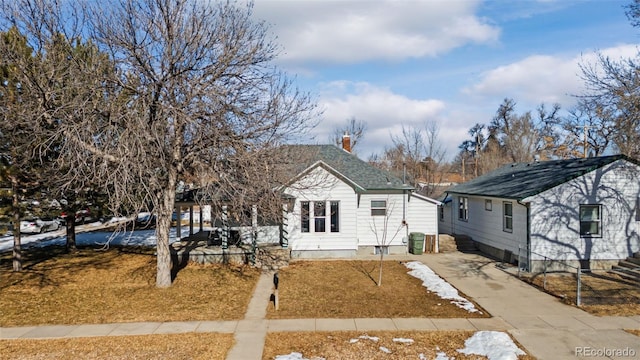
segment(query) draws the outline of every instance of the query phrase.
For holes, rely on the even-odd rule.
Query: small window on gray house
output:
[[[600,237],[602,234],[601,209],[601,205],[580,205],[579,213],[580,219],[580,237]]]
[[[440,205],[442,206],[439,206],[438,211],[439,209],[439,219],[440,221],[444,221],[444,205]]]
[[[371,216],[386,216],[386,208],[387,204],[386,200],[372,200],[371,203]]]
[[[512,203],[510,202],[504,202],[503,205],[503,230],[507,232],[512,232],[513,230],[513,214]]]
[[[468,220],[468,198],[466,197],[459,197],[459,220],[466,221]]]
[[[485,202],[485,210],[490,211],[492,211],[492,200],[488,199],[486,199]]]

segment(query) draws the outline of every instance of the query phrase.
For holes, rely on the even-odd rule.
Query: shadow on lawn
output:
[[[371,280],[377,286],[377,276],[379,269],[379,263],[375,261],[375,263],[363,261],[356,261],[351,263],[351,267],[355,270],[361,273]]]
[[[49,246],[45,247],[32,247],[23,252],[23,271],[14,273],[12,266],[12,253],[7,253],[0,255],[0,273],[7,274],[0,283],[0,289],[23,284],[35,284],[40,287],[53,286],[58,286],[68,281],[66,274],[75,274],[86,269],[109,269],[114,267],[119,257],[124,254],[131,253],[153,256],[152,252],[145,248],[125,247],[113,248],[107,251],[103,250],[99,247],[78,247],[78,251],[68,252],[64,246]]]

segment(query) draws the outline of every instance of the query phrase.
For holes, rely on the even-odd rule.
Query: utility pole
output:
[[[588,144],[587,140],[588,138],[588,129],[589,129],[594,126],[590,126],[585,124],[583,126],[577,127],[579,128],[583,128],[584,132],[583,149],[583,158],[587,158],[587,154]]]

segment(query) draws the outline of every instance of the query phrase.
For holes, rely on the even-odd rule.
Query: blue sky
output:
[[[622,7],[632,0],[423,0],[256,0],[254,16],[267,22],[283,49],[276,63],[295,78],[299,87],[312,93],[323,111],[322,121],[314,131],[314,139],[300,139],[300,143],[329,143],[333,129],[352,117],[367,123],[367,132],[355,150],[365,161],[372,153],[380,153],[392,145],[391,136],[399,134],[402,127],[420,127],[429,122],[438,123],[440,140],[450,160],[455,156],[459,144],[468,137],[467,130],[476,123],[489,123],[502,100],[507,97],[516,100],[518,113],[533,111],[540,104],[559,103],[566,112],[574,103],[573,95],[583,92],[583,84],[579,77],[579,64],[593,62],[595,52],[599,51],[614,59],[632,57],[636,55],[640,31],[629,24]]]

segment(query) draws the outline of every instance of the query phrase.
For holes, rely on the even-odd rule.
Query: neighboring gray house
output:
[[[449,189],[445,203],[439,214],[440,230],[448,233],[468,235],[475,241],[479,249],[500,258],[520,259],[520,266],[533,271],[540,269],[545,258],[560,261],[552,262],[552,267],[566,262],[584,268],[606,268],[640,250],[640,167],[638,161],[622,155],[601,157],[512,164]]]
[[[295,155],[289,158],[299,165],[300,170],[287,186],[280,189],[286,194],[295,199],[286,219],[289,246],[293,257],[349,257],[358,253],[373,254],[383,250],[392,253],[406,253],[408,245],[408,233],[415,232],[438,236],[437,209],[441,202],[415,193],[413,188],[387,172],[379,169],[351,154],[347,138],[342,148],[331,145],[292,145],[287,147],[288,152]]]

